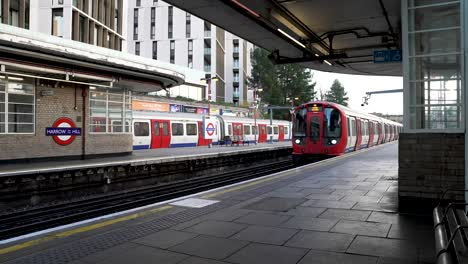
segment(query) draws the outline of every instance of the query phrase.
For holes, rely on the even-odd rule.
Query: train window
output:
[[[154,122],[153,129],[153,133],[155,136],[159,136],[160,134],[160,129],[159,122]]]
[[[278,127],[273,127],[274,135],[278,135],[279,134],[279,130]]]
[[[183,124],[181,123],[173,123],[171,124],[172,136],[182,136],[184,135],[184,131]]]
[[[228,127],[227,135],[232,135],[232,125],[229,124]]]
[[[289,134],[289,131],[288,133],[289,129],[288,127],[284,127],[284,134],[287,135]]]
[[[197,125],[195,124],[186,124],[186,129],[188,137],[189,136],[197,135]]]
[[[325,134],[324,136],[325,138],[334,139],[341,138],[342,129],[341,128],[342,126],[341,115],[338,109],[333,108],[329,107],[326,107],[324,113],[324,121],[323,121],[325,126],[324,130]]]
[[[163,136],[167,136],[169,135],[168,128],[168,123],[164,122],[162,124],[162,132]]]
[[[318,141],[320,138],[320,117],[318,116],[312,116],[310,120],[310,137],[312,141]]]
[[[346,118],[347,122],[347,135],[350,136],[351,136],[351,133],[350,122],[349,118]]]
[[[135,122],[134,125],[134,135],[137,136],[149,136],[149,123],[143,122]]]
[[[258,135],[258,126],[252,126],[252,134],[254,135]]]
[[[268,135],[272,135],[273,134],[272,131],[272,127],[271,126],[267,126]]]
[[[306,135],[307,124],[306,123],[306,118],[307,110],[303,108],[299,110],[294,114],[293,129],[293,134],[295,138],[300,137],[305,137]]]
[[[356,127],[356,120],[354,119],[353,118],[351,124],[352,122],[352,128],[351,133],[352,131],[352,136],[356,136],[356,130],[357,132]]]
[[[244,135],[250,135],[251,134],[250,131],[250,126],[248,125],[244,125]]]

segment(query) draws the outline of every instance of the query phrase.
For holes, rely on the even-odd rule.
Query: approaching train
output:
[[[397,140],[402,128],[401,124],[372,115],[359,112],[338,104],[321,101],[317,101],[304,104],[295,108],[293,115],[293,161],[299,162],[309,158],[315,158],[321,156],[334,156],[341,155],[348,152],[370,147],[392,141]]]
[[[278,120],[273,120],[273,125],[270,125],[270,120],[261,119],[257,119],[255,127],[254,119],[223,116],[210,116],[215,118],[215,129],[216,139],[205,139],[202,132],[203,120],[201,114],[179,113],[167,113],[145,112],[133,111],[133,149],[140,149],[170,148],[179,147],[185,147],[206,146],[210,143],[216,145],[223,141],[228,136],[231,138],[238,138],[245,142],[251,143],[255,143],[255,133],[257,130],[257,142],[262,143],[267,142],[272,137],[273,141],[284,141],[291,140],[291,122]]]

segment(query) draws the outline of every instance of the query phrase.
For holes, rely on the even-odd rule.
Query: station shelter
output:
[[[466,73],[467,25],[466,15],[468,8],[466,1],[454,0],[361,0],[354,1],[340,0],[289,1],[269,0],[250,1],[246,0],[203,0],[196,1],[168,0],[169,3],[209,21],[269,51],[271,60],[278,64],[296,63],[312,69],[330,72],[365,75],[403,76],[404,128],[399,140],[399,196],[400,208],[412,205],[430,204],[441,195],[442,191],[450,189],[463,190],[468,184],[466,154],[466,110],[467,102],[465,77]],[[460,200],[468,199],[462,191],[450,191],[446,197]]]
[[[51,160],[75,158],[86,158],[95,156],[125,154],[132,153],[132,99],[134,95],[154,92],[184,83],[184,75],[166,64],[109,49],[33,32],[20,28],[1,24],[0,32],[0,162],[6,162],[32,160]]]

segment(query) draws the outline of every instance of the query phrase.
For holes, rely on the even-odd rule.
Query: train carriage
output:
[[[398,139],[398,135],[402,126],[401,124],[372,115],[367,114],[352,110],[344,106],[333,103],[320,101],[303,104],[295,109],[293,116],[293,160],[298,161],[308,158],[316,158],[322,156],[334,156],[341,155],[348,152],[370,147]]]

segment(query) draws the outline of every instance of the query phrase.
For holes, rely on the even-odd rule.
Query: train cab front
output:
[[[342,132],[346,118],[343,113],[336,105],[323,102],[313,102],[297,107],[293,114],[293,161],[296,163],[301,163],[308,160],[314,161],[329,156],[334,156],[343,154],[346,147],[346,138],[343,138]]]

